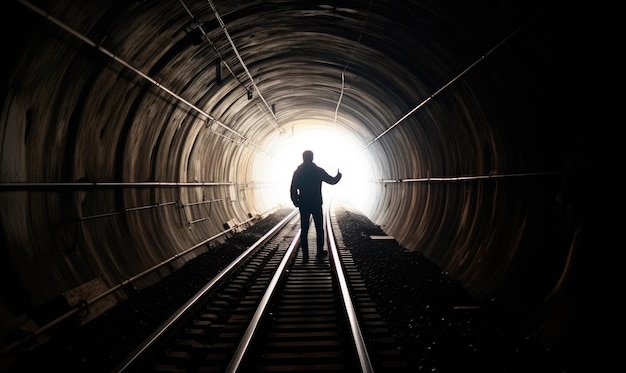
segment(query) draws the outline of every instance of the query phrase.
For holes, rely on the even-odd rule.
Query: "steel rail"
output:
[[[188,301],[182,306],[151,335],[143,342],[120,364],[112,371],[117,372],[123,372],[133,367],[143,353],[149,350],[152,346],[156,345],[160,338],[175,328],[179,320],[186,316],[205,295],[216,288],[221,282],[239,268],[252,253],[271,239],[295,216],[297,210],[294,210],[252,245],[228,266],[201,289]]]
[[[329,257],[332,258],[341,296],[349,322],[350,328],[361,367],[361,372],[368,373],[374,372],[365,341],[362,334],[357,315],[355,310],[347,281],[340,258],[340,254],[336,244],[330,211],[330,202],[326,209],[325,215],[326,237],[329,249]]]
[[[242,338],[226,370],[231,373],[237,372],[242,363],[244,357],[249,348],[253,337],[258,327],[260,320],[266,312],[270,301],[274,295],[277,289],[279,283],[285,274],[285,270],[289,263],[293,254],[297,249],[300,239],[301,230],[298,230],[281,261],[279,266],[271,280]]]
[[[175,330],[187,316],[191,314],[202,299],[230,276],[260,247],[277,235],[295,216],[298,210],[294,210],[260,239],[251,246],[217,276],[210,281],[166,321],[111,372],[119,373],[133,370],[142,364],[142,359],[155,349],[163,338]],[[298,229],[263,294],[227,365],[225,372],[230,373],[236,373],[244,370],[247,353],[251,352],[255,337],[259,332],[260,325],[282,283],[297,252],[302,232]],[[326,208],[324,222],[326,229],[326,240],[329,251],[329,262],[337,280],[338,291],[342,300],[342,307],[349,326],[352,339],[361,372],[368,373],[374,372],[366,344],[352,299],[349,286],[341,259],[331,216],[330,209]]]
[[[352,300],[349,288],[340,258],[340,255],[337,246],[329,207],[327,207],[325,214],[324,223],[326,227],[326,239],[329,250],[329,257],[332,257],[332,263],[329,259],[329,263],[333,266],[338,283],[344,310],[349,323],[351,333],[361,369],[361,372],[368,373],[374,372],[366,345]],[[271,299],[273,298],[280,280],[285,276],[287,266],[298,247],[302,233],[300,228],[296,234],[263,296],[261,301],[239,345],[229,365],[226,370],[227,373],[237,373],[242,364],[245,354],[250,348],[252,342],[252,338],[256,331],[260,321],[265,313]]]

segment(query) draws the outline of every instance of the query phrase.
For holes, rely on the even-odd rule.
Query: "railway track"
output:
[[[299,249],[300,230],[297,210],[287,216],[266,234],[246,250],[229,266],[204,287],[115,368],[115,372],[339,372],[409,371],[402,352],[387,329],[384,321],[378,314],[376,304],[372,301],[348,250],[344,247],[340,231],[329,209],[325,212],[326,242],[330,256],[303,263]],[[310,229],[310,242],[315,242],[314,229]]]

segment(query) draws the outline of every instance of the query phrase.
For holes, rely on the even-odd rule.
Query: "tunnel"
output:
[[[345,177],[334,188],[324,189],[325,204],[348,206],[365,214],[408,250],[419,251],[467,289],[470,295],[486,304],[496,300],[509,306],[547,346],[591,345],[623,331],[624,292],[621,262],[624,197],[618,186],[623,167],[619,124],[616,120],[619,34],[613,5],[556,1],[410,1],[157,0],[131,1],[11,0],[2,3],[3,54],[0,132],[0,224],[3,345],[8,342],[17,322],[33,318],[70,292],[92,283],[109,290],[171,258],[175,259],[131,283],[138,288],[153,284],[201,253],[210,252],[227,230],[241,229],[278,208],[290,207],[289,182],[304,150],[313,150],[316,163],[333,175],[339,169]]]

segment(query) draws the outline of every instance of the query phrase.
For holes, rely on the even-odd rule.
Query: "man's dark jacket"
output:
[[[323,182],[333,185],[340,181],[342,174],[338,173],[335,177],[330,176],[323,168],[319,167],[313,162],[302,162],[294,172],[290,189],[291,199],[295,206],[299,207],[303,206],[308,207],[320,206],[323,204],[321,188]]]

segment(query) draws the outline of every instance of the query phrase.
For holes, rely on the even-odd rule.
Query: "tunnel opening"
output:
[[[273,206],[277,205],[292,206],[289,196],[289,189],[293,172],[302,161],[302,153],[306,150],[312,150],[314,154],[314,162],[333,176],[339,170],[343,175],[341,182],[331,188],[323,188],[324,203],[332,201],[351,206],[361,211],[370,211],[374,206],[373,201],[377,198],[375,181],[377,172],[373,167],[377,164],[371,161],[372,153],[365,148],[360,136],[344,126],[321,120],[300,120],[286,125],[289,130],[282,134],[276,134],[268,138],[262,146],[272,153],[268,156],[258,156],[252,159],[252,180],[260,180],[263,187],[257,197],[257,202],[262,206]]]

